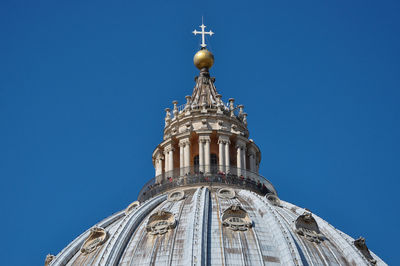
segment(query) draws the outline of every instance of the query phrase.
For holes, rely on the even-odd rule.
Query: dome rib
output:
[[[87,230],[79,236],[60,252],[56,257],[51,263],[50,265],[66,265],[71,258],[79,251],[85,240],[89,235],[90,233],[90,228]],[[106,227],[123,217],[125,212],[121,211],[113,215],[96,224],[95,226],[102,227]]]
[[[114,240],[109,242],[106,249],[106,253],[102,256],[99,262],[100,264],[111,265],[117,265],[121,255],[134,230],[144,218],[147,215],[158,205],[166,199],[166,195],[160,195],[146,202],[130,215],[122,229],[121,232],[116,232],[112,238]],[[111,250],[107,252],[109,247]]]
[[[296,245],[292,238],[290,236],[290,232],[286,228],[281,220],[281,219],[275,210],[274,206],[268,202],[265,198],[253,192],[244,190],[238,193],[248,198],[255,197],[257,200],[254,201],[254,207],[257,207],[258,210],[265,210],[265,212],[262,216],[267,218],[263,219],[272,234],[275,243],[280,253],[281,263],[284,265],[300,265],[301,260],[300,255],[297,250]],[[257,230],[257,225],[254,229]]]

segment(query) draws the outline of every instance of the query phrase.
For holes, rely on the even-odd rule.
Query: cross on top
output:
[[[202,25],[200,25],[201,31],[194,30],[193,33],[194,35],[201,34],[202,36],[202,40],[201,47],[204,48],[207,46],[205,42],[205,35],[207,34],[211,36],[215,33],[210,30],[211,31],[207,32],[204,30],[206,27],[206,26],[202,23]]]

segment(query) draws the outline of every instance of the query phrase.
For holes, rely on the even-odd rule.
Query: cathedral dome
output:
[[[194,63],[200,70],[191,96],[186,96],[186,104],[179,107],[177,101],[173,101],[173,109],[166,108],[165,123],[162,142],[154,149],[152,156],[155,174],[143,187],[136,200],[120,211],[101,221],[76,238],[56,256],[48,255],[44,265],[267,265],[386,265],[382,260],[368,249],[364,238],[355,239],[338,230],[321,218],[307,210],[280,199],[273,185],[259,173],[261,152],[254,140],[250,139],[246,115],[243,105],[235,105],[235,100],[231,98],[228,103],[223,102],[214,85],[215,78],[211,77],[208,69],[213,65],[213,54],[202,48],[194,57]],[[204,47],[204,26],[202,24],[203,42]]]
[[[49,265],[267,265],[386,265],[373,253],[368,251],[363,240],[354,240],[325,221],[309,211],[279,199],[273,194],[262,195],[239,187],[213,186],[202,186],[182,188],[163,193],[119,212],[103,220],[77,238],[54,258]],[[361,246],[356,245],[360,242]]]

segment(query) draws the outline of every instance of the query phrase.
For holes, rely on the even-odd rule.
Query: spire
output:
[[[200,75],[195,78],[196,85],[195,86],[191,98],[191,104],[192,108],[201,108],[216,107],[220,106],[221,101],[221,97],[219,97],[214,84],[215,80],[215,77],[210,77],[209,70],[212,66],[214,62],[214,56],[210,51],[206,49],[205,34],[212,36],[214,33],[210,30],[209,32],[205,32],[206,26],[202,23],[201,27],[201,32],[194,30],[193,33],[194,35],[201,34],[202,38],[201,50],[196,53],[193,60],[195,65],[200,71]]]

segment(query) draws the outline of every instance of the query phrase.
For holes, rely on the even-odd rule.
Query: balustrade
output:
[[[211,165],[205,166],[197,166],[178,168],[164,173],[152,179],[144,185],[138,196],[138,200],[142,202],[158,194],[177,187],[191,186],[203,184],[206,185],[219,185],[232,186],[240,188],[248,189],[262,195],[264,195],[270,192],[276,194],[276,191],[270,182],[262,176],[256,173],[246,170],[237,168],[231,166],[227,172],[221,171],[219,165]],[[211,171],[205,173],[200,169],[208,169]]]

